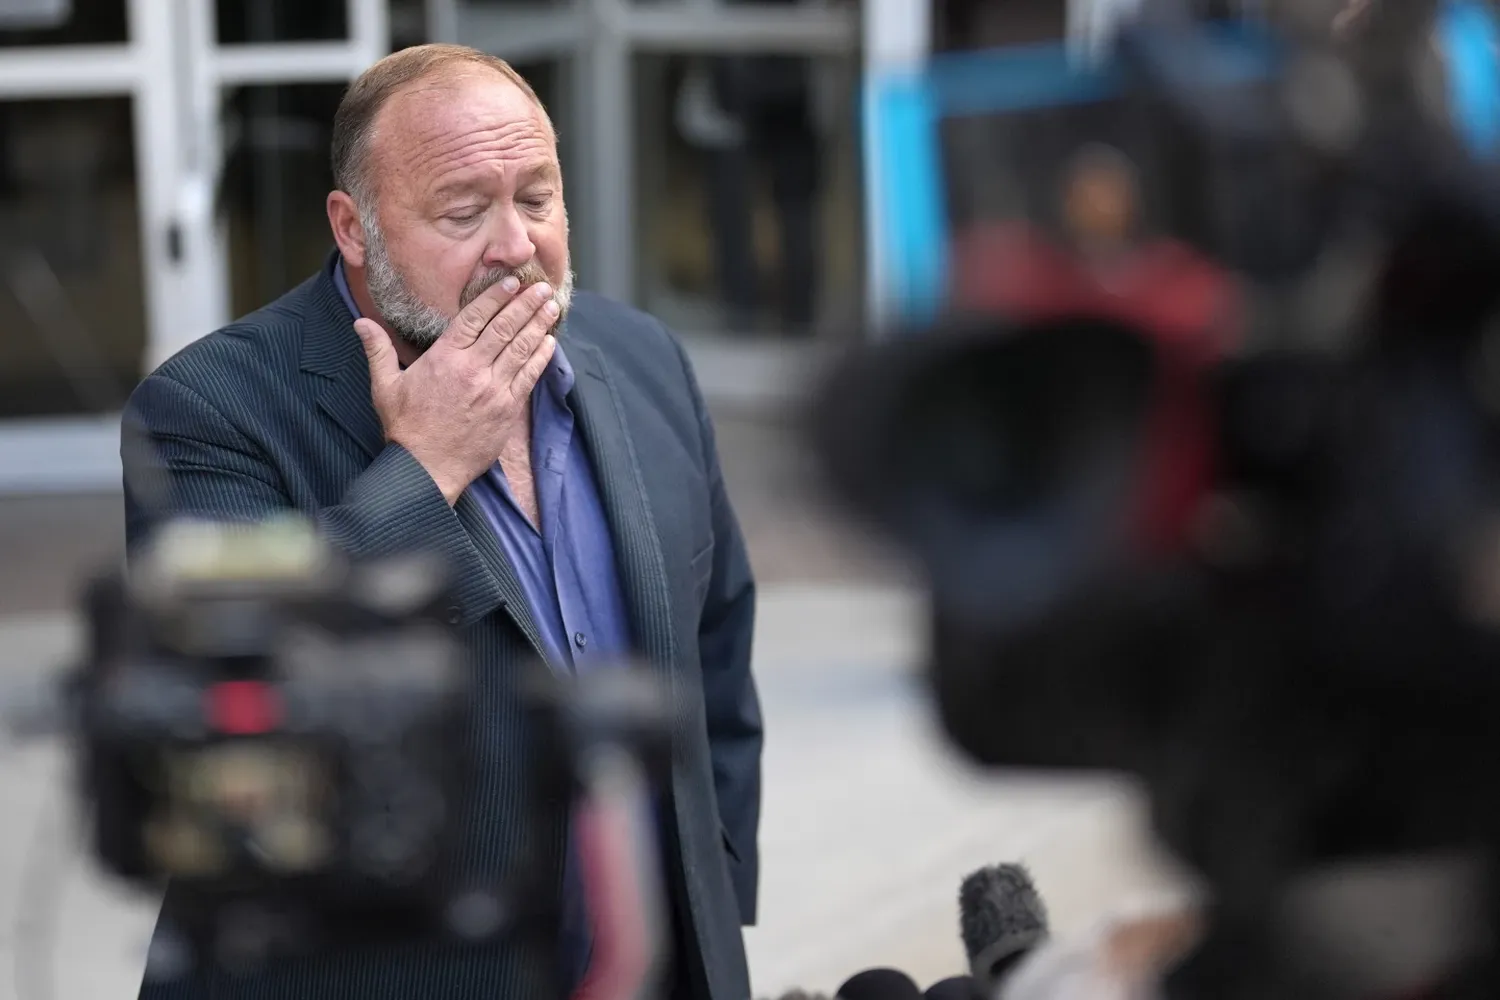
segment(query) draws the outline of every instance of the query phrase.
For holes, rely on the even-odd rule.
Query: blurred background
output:
[[[808,487],[805,460],[790,430],[802,389],[827,353],[864,335],[879,308],[880,275],[862,155],[861,83],[874,65],[899,65],[930,49],[1060,39],[1068,28],[1068,5],[1055,1],[803,0],[0,0],[0,667],[8,680],[64,664],[78,639],[72,604],[84,575],[117,556],[122,543],[117,416],[123,395],[152,367],[193,339],[279,295],[311,273],[331,247],[324,211],[330,122],[345,83],[388,50],[429,40],[460,41],[509,58],[536,87],[559,129],[579,284],[649,310],[683,335],[716,416],[725,466],[763,591],[756,657],[768,724],[762,925],[748,933],[756,988],[765,995],[796,985],[829,990],[853,969],[889,963],[931,980],[962,971],[955,898],[960,877],[979,865],[1019,859],[1031,865],[1059,928],[1079,925],[1120,895],[1178,885],[1142,838],[1134,792],[1112,780],[978,775],[960,764],[937,737],[912,676],[922,643],[920,597],[908,568],[843,522]],[[94,876],[69,834],[67,786],[56,749],[4,750],[0,774],[0,963],[26,959],[60,999],[134,997],[155,901],[120,897]],[[1,969],[0,998],[13,995],[11,969]]]

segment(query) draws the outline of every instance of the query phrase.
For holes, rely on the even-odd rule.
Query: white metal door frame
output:
[[[128,42],[110,45],[57,47],[5,52],[0,61],[0,99],[128,96],[132,98],[147,342],[142,363],[144,373],[199,337],[230,321],[229,264],[224,228],[215,212],[215,192],[223,164],[219,112],[225,87],[347,81],[390,50],[387,0],[347,0],[349,37],[341,41],[218,45],[213,0],[128,0]],[[115,489],[120,485],[118,415],[0,421],[0,493]]]

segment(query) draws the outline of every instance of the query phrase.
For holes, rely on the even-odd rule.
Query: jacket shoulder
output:
[[[593,293],[577,292],[570,313],[570,327],[574,327],[581,339],[599,349],[613,370],[624,374],[633,385],[654,395],[665,394],[670,397],[696,396],[697,391],[688,357],[678,337],[657,318],[643,311]]]
[[[269,377],[285,383],[298,371],[306,316],[316,278],[312,278],[263,307],[224,326],[191,343],[160,364],[152,374],[181,384],[216,403],[228,394],[239,394],[247,381],[258,381]]]

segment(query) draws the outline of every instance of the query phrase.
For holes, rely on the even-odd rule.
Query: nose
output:
[[[513,207],[505,210],[493,212],[483,262],[489,269],[516,268],[532,260],[535,255],[536,249],[518,212]]]

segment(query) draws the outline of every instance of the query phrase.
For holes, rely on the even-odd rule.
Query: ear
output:
[[[365,265],[365,236],[357,207],[349,194],[339,190],[329,192],[326,201],[326,209],[333,237],[343,258],[348,265],[358,268]]]

